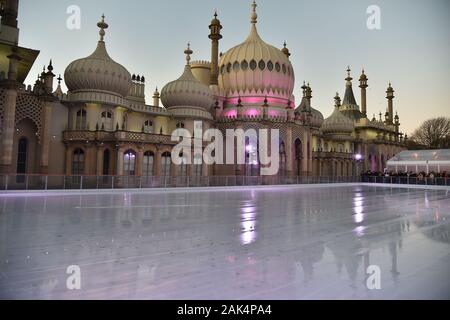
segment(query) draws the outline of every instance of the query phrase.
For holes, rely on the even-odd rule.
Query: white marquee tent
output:
[[[440,150],[414,150],[402,151],[387,162],[387,167],[388,171],[401,172],[408,172],[412,171],[417,173],[422,172],[430,173],[431,172],[443,172],[445,171],[450,172],[450,149],[442,149]]]

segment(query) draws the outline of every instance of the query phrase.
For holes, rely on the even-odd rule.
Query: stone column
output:
[[[142,171],[143,163],[143,149],[141,148],[139,148],[136,155],[136,175],[138,176],[142,176],[142,175],[143,169]]]
[[[308,173],[308,165],[309,161],[308,156],[308,139],[309,137],[307,132],[305,132],[303,141],[302,142],[302,156],[303,154],[302,163],[302,170],[301,174],[303,175],[307,175]]]
[[[97,147],[97,159],[96,172],[97,176],[102,176],[103,174],[104,155],[104,151],[105,149],[103,144],[99,144]]]
[[[12,165],[12,156],[14,139],[16,106],[18,91],[18,83],[16,82],[17,76],[17,65],[21,58],[14,52],[8,56],[9,60],[9,65],[8,80],[3,81],[3,85],[5,89],[5,101],[3,115],[2,132],[0,144],[0,173],[11,173],[15,170]]]
[[[66,162],[65,167],[66,175],[71,175],[72,173],[72,148],[67,143],[66,145]]]
[[[121,147],[116,149],[117,154],[116,155],[117,160],[116,161],[116,175],[118,176],[122,176],[123,174],[123,165],[124,149]]]
[[[162,154],[160,150],[157,150],[155,155],[154,162],[154,175],[159,177],[160,175],[161,177],[161,156]]]
[[[43,117],[43,122],[41,130],[41,143],[40,166],[40,173],[44,174],[48,174],[49,158],[49,153],[51,137],[51,128],[52,114],[52,110],[54,106],[54,100],[52,97],[48,97],[44,103],[42,110]]]

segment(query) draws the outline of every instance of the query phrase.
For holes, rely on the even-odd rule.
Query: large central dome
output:
[[[219,65],[219,85],[223,90],[227,98],[235,98],[240,96],[244,102],[246,97],[259,97],[258,103],[262,102],[266,96],[273,102],[272,105],[286,106],[287,102],[291,100],[294,88],[295,78],[293,68],[289,59],[286,49],[283,51],[263,41],[257,31],[256,25],[257,19],[256,8],[256,4],[253,3],[252,25],[250,34],[246,40],[241,44],[230,49],[222,56]]]

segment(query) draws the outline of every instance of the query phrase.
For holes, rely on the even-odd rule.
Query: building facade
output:
[[[264,42],[257,31],[256,2],[252,4],[250,34],[244,42],[219,55],[222,25],[215,14],[210,24],[211,61],[191,61],[192,50],[189,45],[185,52],[186,64],[181,76],[153,93],[152,104],[147,104],[145,93],[145,76],[132,75],[125,67],[112,59],[107,50],[105,17],[97,24],[100,30],[98,45],[91,55],[74,61],[66,68],[63,79],[54,75],[52,61],[41,73],[33,86],[26,86],[24,82],[40,51],[19,47],[18,0],[3,0],[0,40],[0,174],[17,174],[151,176],[259,176],[261,167],[258,162],[258,145],[252,145],[252,139],[245,140],[246,164],[190,164],[174,165],[171,159],[172,148],[179,142],[171,141],[171,132],[181,127],[192,133],[200,123],[202,130],[217,128],[226,136],[226,129],[279,129],[280,135],[279,148],[280,160],[278,176],[351,176],[363,171],[382,171],[388,159],[405,148],[407,137],[400,132],[399,118],[393,109],[394,91],[390,83],[387,92],[387,112],[378,119],[367,117],[366,90],[368,86],[368,79],[363,70],[359,79],[360,105],[356,102],[350,68],[348,68],[343,101],[336,93],[334,111],[326,120],[320,111],[313,107],[311,85],[303,83],[300,102],[296,104],[294,95],[295,73],[286,44],[280,49]],[[202,157],[193,150],[191,155],[182,155],[193,159]],[[63,92],[61,85],[64,79],[68,92]]]

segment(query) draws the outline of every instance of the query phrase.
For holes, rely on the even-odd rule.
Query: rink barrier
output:
[[[84,175],[80,176],[50,175],[0,175],[0,191],[41,190],[83,190],[118,189],[156,189],[179,188],[218,187],[249,186],[287,185],[322,184],[349,183],[363,183],[397,185],[438,186],[450,186],[450,179],[446,178],[426,178],[404,177],[373,177],[369,176],[357,177],[353,176],[349,177],[330,177],[296,176],[291,177],[285,176],[223,176],[193,177],[189,176],[175,177],[121,176],[92,176]]]

